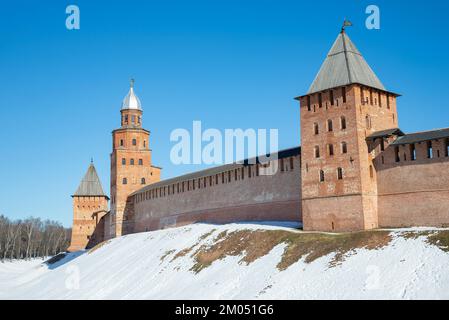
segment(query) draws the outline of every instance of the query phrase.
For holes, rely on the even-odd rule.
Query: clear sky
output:
[[[284,1],[280,0],[138,1],[23,1],[17,0],[0,3],[0,213],[13,218],[21,218],[31,215],[58,220],[70,227],[72,217],[71,198],[93,157],[105,190],[109,194],[109,155],[111,151],[111,131],[119,126],[121,102],[128,90],[130,77],[136,78],[135,90],[142,102],[144,110],[144,127],[152,131],[150,142],[154,164],[163,167],[163,179],[196,170],[198,166],[175,166],[170,161],[170,132],[176,128],[191,128],[193,120],[201,120],[205,128],[279,128],[279,148],[285,148],[299,145],[299,112],[297,102],[292,98],[306,92],[337,35],[345,16],[355,24],[347,32],[388,90],[404,94],[398,101],[400,128],[409,132],[449,126],[449,32],[448,28],[449,2],[444,0],[419,2],[409,1]],[[381,10],[381,30],[365,29],[365,10],[368,4],[376,4]],[[81,12],[81,29],[69,31],[65,26],[67,4],[77,4]]]

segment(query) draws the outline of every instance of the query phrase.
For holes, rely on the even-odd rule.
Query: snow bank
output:
[[[449,254],[428,242],[425,237],[403,237],[404,232],[432,230],[436,229],[412,229],[392,231],[393,238],[387,246],[377,250],[357,249],[345,257],[344,261],[333,267],[328,266],[333,254],[321,257],[310,263],[304,262],[304,258],[281,271],[276,267],[283,255],[286,244],[279,243],[266,255],[249,264],[239,263],[242,257],[232,256],[216,261],[198,273],[190,271],[195,262],[191,255],[194,250],[181,254],[182,250],[212,243],[220,233],[242,230],[287,230],[300,233],[287,224],[268,225],[243,223],[239,224],[218,225],[198,224],[179,228],[129,235],[110,241],[90,252],[86,251],[70,254],[53,265],[45,265],[41,260],[0,263],[0,299],[449,299]]]

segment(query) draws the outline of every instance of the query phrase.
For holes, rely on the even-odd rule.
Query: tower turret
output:
[[[300,101],[302,160],[301,178],[302,188],[302,204],[304,228],[308,230],[349,231],[376,228],[378,224],[377,217],[377,185],[372,156],[368,149],[366,137],[374,132],[398,127],[396,104],[397,93],[388,92],[342,28],[306,95],[296,98]]]
[[[161,168],[152,165],[151,152],[149,145],[150,132],[142,128],[142,117],[143,113],[141,103],[134,91],[134,80],[131,80],[130,88],[128,93],[122,102],[121,113],[121,127],[112,132],[113,140],[111,159],[111,217],[112,223],[107,233],[113,237],[123,235],[124,215],[127,199],[130,194],[146,185],[160,180],[160,174]]]
[[[76,251],[88,248],[102,241],[103,241],[103,230],[97,230],[97,226],[102,218],[108,211],[108,205],[109,197],[105,195],[99,178],[94,165],[92,161],[76,192],[72,195],[73,201],[73,221],[71,243],[68,251]]]

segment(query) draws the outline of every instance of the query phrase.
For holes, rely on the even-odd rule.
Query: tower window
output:
[[[429,141],[427,143],[427,158],[431,159],[432,157],[433,159],[433,150],[432,143],[433,142]]]
[[[127,183],[127,178],[123,178],[122,183],[124,185],[128,184]]]
[[[399,147],[396,146],[394,149],[395,153],[395,161],[398,162],[400,161],[399,151]]]
[[[146,145],[146,140],[144,140],[143,142],[143,146],[145,149]]]
[[[381,151],[384,151],[385,149],[385,143],[384,138],[381,138],[381,142],[380,147],[381,145]]]
[[[125,115],[125,122],[127,125],[128,121],[128,115]]]
[[[322,108],[322,93],[320,93],[319,92],[318,97],[319,108]]]
[[[346,154],[347,152],[347,144],[346,142],[342,142],[341,145],[341,150],[342,154]]]
[[[371,129],[371,119],[369,115],[366,115],[366,119],[365,117],[366,123],[366,127],[367,129]]]
[[[319,179],[320,182],[324,182],[325,180],[325,175],[323,170],[320,170]]]
[[[124,146],[124,141],[122,138],[120,141],[120,146],[124,147],[122,146]]]
[[[370,178],[374,178],[374,170],[372,165],[371,164],[369,168],[370,174]]]
[[[379,90],[378,95],[378,99],[379,107],[382,107],[381,93]]]
[[[132,145],[135,146],[137,145],[137,140],[136,139],[132,139]]]
[[[343,178],[343,170],[340,166],[337,170],[337,176],[338,180],[342,180]]]
[[[333,131],[333,124],[332,120],[329,119],[327,122],[328,126],[328,130],[329,132]]]
[[[133,115],[131,118],[132,123],[134,124],[136,121],[136,116]]]
[[[410,150],[410,157],[411,161],[415,161],[416,159],[416,149],[414,144],[412,144],[409,146]]]
[[[314,148],[315,158],[319,158],[320,157],[320,153],[319,146],[315,146]]]
[[[331,105],[333,106],[334,104],[334,97],[333,90],[330,90],[329,93],[330,99],[329,97]]]
[[[390,98],[388,93],[386,96],[387,108],[390,109]]]
[[[371,89],[370,90],[369,94],[370,92],[370,104],[373,105],[373,93]]]
[[[311,111],[311,97],[309,96],[307,96],[307,103],[308,111]]]
[[[141,117],[139,115],[138,118],[137,117],[138,120],[139,125],[141,122]]]
[[[448,157],[449,155],[449,139],[446,139],[445,142],[445,156]]]
[[[130,159],[130,165],[134,165],[135,164],[134,159]]]
[[[319,133],[319,127],[318,123],[314,123],[314,131],[315,135],[318,135]]]
[[[143,159],[139,159],[138,162],[139,165],[143,165]]]
[[[146,182],[145,178],[141,178],[141,184],[144,185],[146,184]]]
[[[332,144],[329,144],[328,147],[329,156],[333,156],[334,154],[334,149]]]
[[[122,165],[126,165],[126,159],[124,158],[122,158]]]
[[[343,103],[346,103],[346,87],[342,87],[342,93]]]
[[[346,129],[346,119],[343,115],[340,120],[342,121],[340,121],[341,123],[341,129],[344,130]]]

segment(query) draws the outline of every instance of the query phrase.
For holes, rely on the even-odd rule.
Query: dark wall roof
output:
[[[365,139],[370,140],[372,140],[383,137],[388,137],[394,135],[402,136],[405,134],[398,128],[391,128],[393,129],[389,129],[375,132],[370,135]]]
[[[240,163],[236,163],[228,164],[203,170],[168,179],[157,182],[149,185],[131,194],[132,195],[142,192],[184,181],[210,176],[242,167],[257,163],[261,163],[259,162],[260,156],[255,158],[246,159]],[[296,156],[301,154],[301,147],[296,147],[288,149],[282,150],[272,155],[277,155],[278,159],[287,158],[292,156]]]
[[[440,129],[428,131],[413,133],[407,134],[400,137],[392,143],[392,145],[396,145],[409,144],[420,142],[433,140],[445,138],[449,138],[449,128],[443,128],[445,129]]]

